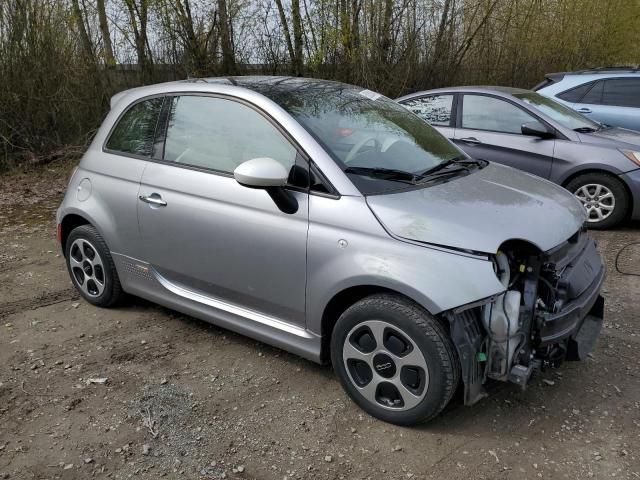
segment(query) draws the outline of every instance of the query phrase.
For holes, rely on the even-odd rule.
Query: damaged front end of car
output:
[[[543,252],[528,242],[517,240],[504,242],[493,258],[494,270],[505,291],[485,300],[451,310],[444,314],[450,325],[451,335],[458,351],[465,389],[464,398],[465,404],[472,405],[487,395],[486,386],[490,380],[515,383],[524,389],[534,371],[559,366],[563,360],[582,360],[593,349],[603,321],[604,300],[599,294],[606,272],[594,241],[584,227],[556,248]]]

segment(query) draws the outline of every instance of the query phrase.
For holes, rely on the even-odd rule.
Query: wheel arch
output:
[[[560,180],[560,185],[565,188],[566,188],[569,183],[576,178],[582,175],[589,174],[603,174],[612,176],[620,178],[617,172],[604,167],[594,165],[588,168],[578,169],[568,172],[568,174]]]
[[[596,167],[575,171],[562,180],[561,186],[566,189],[570,182],[582,175],[589,174],[593,174],[608,175],[613,177],[620,181],[624,188],[628,196],[628,200],[629,202],[627,215],[628,217],[631,213],[633,202],[633,193],[626,181],[622,177],[614,171]]]
[[[66,256],[66,242],[71,231],[76,228],[83,225],[93,225],[88,219],[83,216],[76,213],[69,213],[64,216],[60,224],[61,231],[60,232],[60,243],[64,256]]]
[[[345,288],[334,294],[324,308],[321,318],[321,344],[320,359],[321,363],[328,363],[330,358],[330,348],[331,336],[336,323],[342,314],[352,305],[366,297],[377,294],[391,294],[396,295],[412,302],[424,309],[429,313],[427,308],[414,298],[400,291],[391,288],[370,284],[361,284],[352,286]],[[448,329],[447,322],[442,322],[438,316],[432,315],[444,326]]]

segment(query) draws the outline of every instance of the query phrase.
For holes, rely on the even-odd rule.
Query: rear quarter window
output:
[[[594,84],[594,82],[590,82],[570,89],[563,92],[557,95],[557,97],[563,100],[568,102],[575,103],[579,102],[583,97],[591,88]]]
[[[122,115],[113,129],[105,146],[107,150],[115,152],[135,155],[147,157],[151,156],[153,149],[153,144],[158,116],[162,106],[163,98],[154,98],[152,99],[144,100],[133,105]]]

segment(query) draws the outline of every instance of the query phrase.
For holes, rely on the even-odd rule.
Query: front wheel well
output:
[[[594,169],[581,170],[573,173],[561,182],[561,186],[565,188],[569,185],[569,183],[578,177],[587,174],[591,174],[606,175],[614,178],[618,180],[624,187],[628,195],[628,198],[633,198],[632,193],[625,181],[624,181],[618,177],[620,176],[616,174],[607,170],[592,168]]]
[[[633,202],[633,195],[629,187],[625,181],[620,178],[617,174],[606,170],[593,168],[593,169],[582,170],[574,173],[565,179],[561,184],[565,189],[575,179],[583,175],[590,174],[601,175],[605,175],[614,179],[622,185],[626,193],[627,197],[627,212],[625,217],[627,217],[631,214]]]
[[[344,312],[352,305],[366,297],[376,294],[386,293],[400,296],[405,298],[414,303],[418,303],[411,298],[397,291],[388,288],[371,285],[361,285],[347,288],[339,292],[329,301],[324,310],[321,321],[321,337],[322,341],[320,358],[322,363],[328,363],[330,358],[330,346],[333,329],[337,321]]]
[[[91,224],[88,220],[81,216],[76,214],[68,214],[62,219],[61,226],[61,237],[60,239],[61,247],[63,251],[63,255],[66,255],[66,242],[69,235],[74,229],[82,225]]]

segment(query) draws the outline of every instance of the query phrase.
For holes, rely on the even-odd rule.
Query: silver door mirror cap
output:
[[[238,183],[244,186],[255,188],[282,187],[286,185],[288,180],[288,172],[282,164],[270,157],[261,157],[249,160],[242,163],[234,170],[234,177]]]

